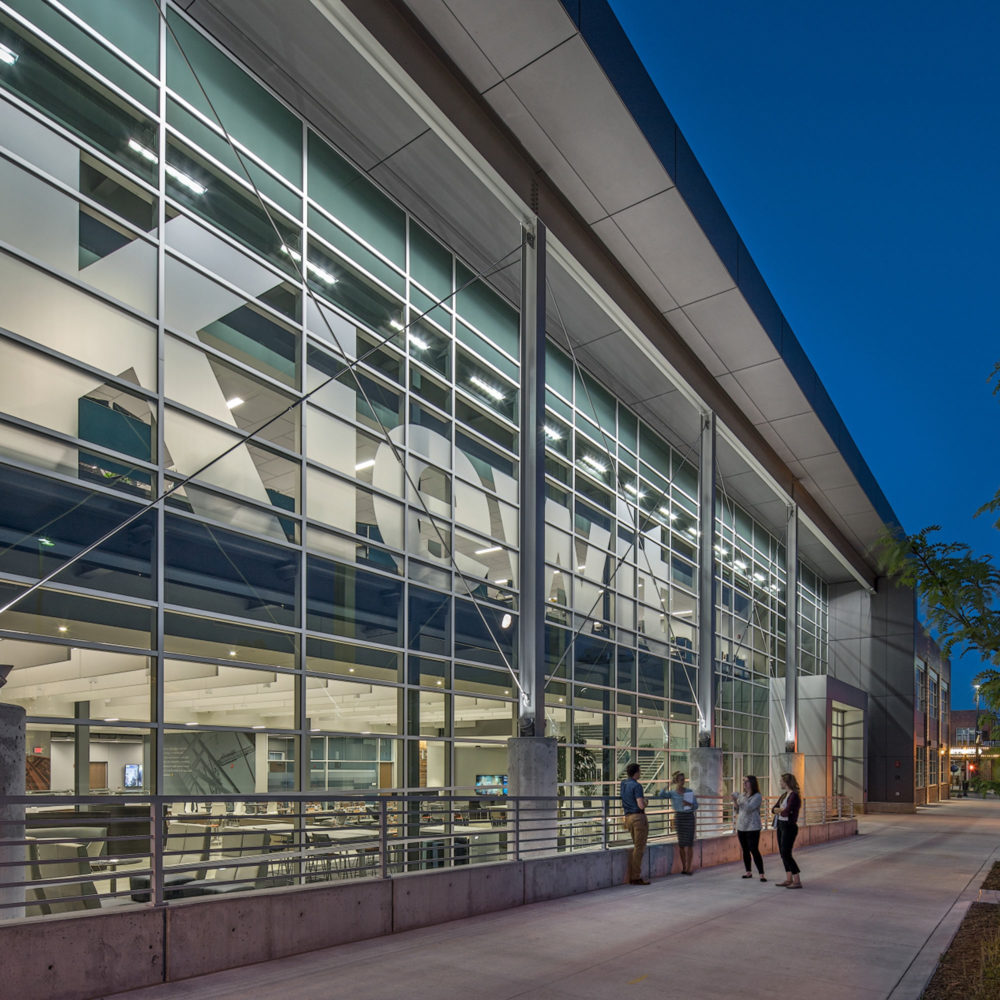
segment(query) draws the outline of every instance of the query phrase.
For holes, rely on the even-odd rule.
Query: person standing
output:
[[[786,877],[784,882],[775,884],[780,887],[793,888],[802,888],[800,877],[800,870],[792,855],[792,848],[798,832],[797,822],[801,806],[799,787],[795,776],[785,772],[781,777],[782,795],[774,808],[776,815],[776,829],[779,852],[784,865]]]
[[[648,885],[649,881],[642,878],[641,869],[643,857],[648,836],[648,820],[645,813],[647,803],[643,787],[639,782],[640,768],[634,761],[626,767],[626,778],[621,782],[620,791],[622,805],[624,813],[624,823],[631,836],[633,845],[629,855],[628,883],[634,885]]]
[[[685,787],[685,774],[679,771],[673,774],[674,789],[665,789],[658,793],[658,797],[669,799],[674,810],[674,822],[682,867],[682,875],[693,875],[691,870],[695,830],[695,818],[694,814],[699,806],[694,792]]]
[[[751,878],[751,856],[757,869],[761,882],[766,882],[763,861],[759,848],[759,843],[762,826],[760,811],[762,798],[756,776],[749,775],[744,778],[742,794],[732,793],[732,799],[737,810],[736,823],[736,832],[742,851],[745,873],[742,878]]]

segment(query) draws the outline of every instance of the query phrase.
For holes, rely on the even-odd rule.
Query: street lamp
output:
[[[980,698],[980,684],[974,684],[975,692],[975,716],[976,736],[975,740],[976,756],[976,774],[980,775],[980,768],[981,738],[982,734],[980,724],[979,708]]]

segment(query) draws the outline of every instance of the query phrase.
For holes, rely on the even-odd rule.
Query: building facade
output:
[[[915,627],[914,596],[879,578],[868,551],[893,512],[605,2],[514,1],[499,20],[490,5],[348,0],[142,2],[0,1],[0,283],[1,660],[14,666],[3,698],[27,709],[29,788],[75,794],[100,789],[192,794],[502,786],[518,725],[558,738],[560,783],[588,794],[614,781],[633,758],[654,785],[688,764],[698,742],[720,748],[726,791],[751,772],[769,789],[774,759],[790,748],[806,754],[807,791],[911,809],[942,776],[928,761],[946,744],[947,666],[928,667]]]
[[[951,766],[950,777],[952,792],[965,790],[964,783],[972,783],[976,776],[987,782],[994,781],[999,771],[993,766],[1000,749],[1000,740],[996,740],[997,732],[996,719],[990,712],[974,709],[953,711],[951,714],[950,753]]]

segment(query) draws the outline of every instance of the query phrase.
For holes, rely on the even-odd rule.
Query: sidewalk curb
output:
[[[971,879],[949,910],[940,920],[891,992],[887,995],[887,1000],[918,1000],[936,970],[942,955],[949,947],[972,903],[982,899],[982,884],[995,862],[1000,861],[1000,848],[996,848]]]

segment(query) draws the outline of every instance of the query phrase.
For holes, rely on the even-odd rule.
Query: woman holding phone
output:
[[[783,793],[773,809],[776,815],[776,829],[779,852],[785,867],[786,878],[784,882],[775,884],[780,887],[793,888],[802,888],[800,877],[800,870],[792,855],[792,848],[797,835],[797,822],[801,806],[801,799],[796,778],[790,773],[785,773],[780,776]]]
[[[759,843],[762,824],[760,812],[762,798],[756,776],[748,775],[743,779],[743,790],[741,794],[732,793],[732,799],[737,810],[736,823],[736,832],[742,851],[745,873],[742,878],[748,879],[752,877],[751,864],[751,856],[756,867],[761,882],[766,882],[763,861],[759,848]]]

